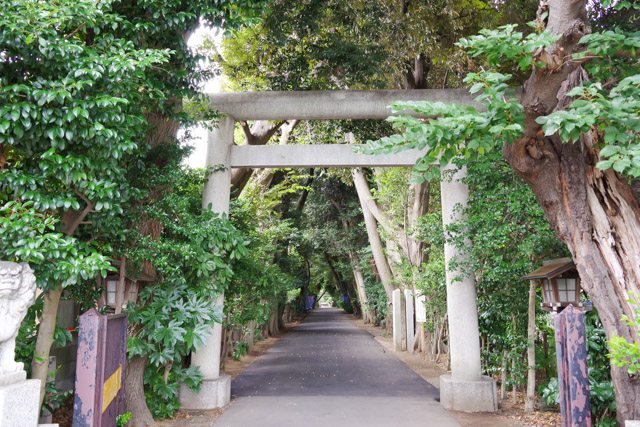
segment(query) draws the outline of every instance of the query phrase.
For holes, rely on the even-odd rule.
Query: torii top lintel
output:
[[[480,103],[474,101],[475,95],[471,95],[466,89],[423,89],[421,90],[397,90],[359,91],[351,90],[329,91],[258,92],[219,93],[208,94],[212,106],[238,120],[325,120],[348,119],[385,119],[391,115],[390,105],[396,101],[416,101],[425,100],[435,102],[451,103],[455,102],[465,106],[470,105],[480,108]]]

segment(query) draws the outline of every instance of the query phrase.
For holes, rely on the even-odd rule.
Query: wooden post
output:
[[[117,416],[124,412],[124,391],[123,387],[125,375],[127,330],[128,323],[126,314],[104,316],[92,309],[80,316],[75,386],[73,425],[79,427],[90,427],[111,426],[115,425]]]
[[[590,410],[585,331],[584,314],[581,310],[570,305],[555,317],[555,336],[558,371],[559,396],[563,427],[592,426],[591,414]]]
[[[125,299],[125,290],[126,268],[126,256],[123,255],[121,259],[121,263],[119,271],[119,278],[117,284],[115,303],[115,314],[121,314],[122,310],[122,306]]]

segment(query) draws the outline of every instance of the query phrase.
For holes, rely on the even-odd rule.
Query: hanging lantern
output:
[[[155,278],[139,271],[134,278],[128,274],[125,276],[122,300],[122,308],[125,309],[129,302],[136,304],[138,295],[139,286],[139,282],[154,282]],[[112,309],[116,308],[119,277],[117,273],[109,273],[104,282],[105,286],[104,303]],[[119,269],[120,265],[120,260],[114,260],[112,263],[113,266]]]
[[[526,280],[540,280],[542,284],[544,302],[541,304],[541,308],[546,311],[551,311],[558,312],[570,305],[577,307],[585,307],[584,303],[580,301],[581,297],[581,293],[580,278],[573,262],[570,258],[562,258],[543,262],[543,266],[523,277]]]

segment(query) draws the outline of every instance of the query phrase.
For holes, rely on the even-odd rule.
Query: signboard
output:
[[[79,328],[75,386],[73,427],[92,427],[115,426],[117,416],[124,412],[124,382],[126,355],[126,335],[128,323],[126,314],[103,316],[94,309],[92,309],[80,316]]]
[[[425,295],[415,296],[415,302],[416,322],[419,323],[425,323],[426,321],[426,309],[425,305],[426,299]]]

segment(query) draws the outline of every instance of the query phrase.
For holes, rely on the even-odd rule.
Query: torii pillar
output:
[[[194,393],[188,386],[180,385],[179,396],[183,409],[213,409],[223,407],[230,403],[230,396],[231,376],[224,374],[220,374],[220,360],[222,332],[222,326],[219,322],[212,327],[211,335],[207,337],[205,345],[198,351],[192,353],[191,364],[199,367],[200,371],[203,375],[203,380],[199,393]],[[203,209],[211,208],[212,212],[229,215],[231,176],[230,154],[233,143],[235,120],[228,115],[220,119],[218,128],[209,132],[208,138],[206,166],[216,168],[209,176],[204,188],[203,199]],[[217,298],[216,304],[222,306],[224,302],[224,296],[221,292]]]
[[[459,267],[454,270],[450,269],[450,261],[464,262],[466,258],[465,254],[453,245],[445,243],[446,284],[449,331],[449,355],[451,363],[451,374],[440,376],[440,402],[444,408],[468,412],[497,412],[497,392],[495,380],[481,373],[480,347],[474,272],[465,272]],[[466,166],[458,169],[452,164],[444,169],[441,187],[442,220],[444,228],[463,217],[459,208],[466,208],[468,204],[469,190],[467,185],[461,181],[466,175]],[[447,171],[453,176],[447,176]]]

